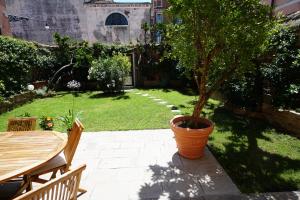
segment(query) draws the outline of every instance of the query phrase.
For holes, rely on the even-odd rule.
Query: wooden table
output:
[[[0,135],[0,183],[13,178],[33,171],[41,166],[57,155],[63,150],[66,145],[67,141],[67,136],[61,133],[56,132],[52,131],[28,131],[26,132],[1,132]]]

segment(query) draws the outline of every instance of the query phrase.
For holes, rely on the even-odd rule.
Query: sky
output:
[[[149,2],[152,0],[113,0],[116,2]]]

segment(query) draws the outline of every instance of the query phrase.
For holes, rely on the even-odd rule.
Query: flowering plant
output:
[[[44,130],[53,130],[54,124],[53,118],[52,117],[48,117],[44,116],[40,118],[40,124],[39,122],[40,127]]]
[[[81,87],[81,83],[75,80],[71,80],[73,81],[69,81],[67,84],[67,87],[70,89],[74,89],[72,90],[79,89]]]
[[[80,113],[74,114],[74,103],[75,105],[74,99],[74,95],[75,97],[77,93],[76,90],[79,90],[80,86],[81,88],[81,83],[75,80],[71,80],[73,81],[69,81],[66,86],[67,86],[67,88],[71,89],[73,93],[73,98],[72,109],[69,109],[68,113],[66,115],[58,117],[58,120],[60,120],[65,128],[67,129],[67,133],[69,133],[71,131],[73,124],[73,123],[75,120],[75,118],[78,118]]]

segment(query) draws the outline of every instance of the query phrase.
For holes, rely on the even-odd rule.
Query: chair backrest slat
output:
[[[37,119],[33,117],[26,117],[22,118],[12,118],[8,120],[8,126],[7,131],[31,131],[36,129],[36,123]]]
[[[73,124],[72,129],[69,134],[68,139],[67,145],[66,146],[64,150],[64,154],[67,162],[67,166],[66,169],[69,170],[67,169],[71,166],[72,160],[75,154],[78,144],[80,140],[81,135],[84,128],[81,122],[77,119],[76,118]]]
[[[35,189],[16,198],[14,200],[46,200],[76,200],[80,181],[82,172],[86,167],[86,165],[83,165],[79,167],[62,175],[62,176],[52,180],[43,185],[39,188]]]

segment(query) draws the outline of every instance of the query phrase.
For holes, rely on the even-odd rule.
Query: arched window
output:
[[[124,25],[128,25],[128,22],[125,16],[119,13],[113,13],[109,15],[106,20],[105,23],[106,26]]]

